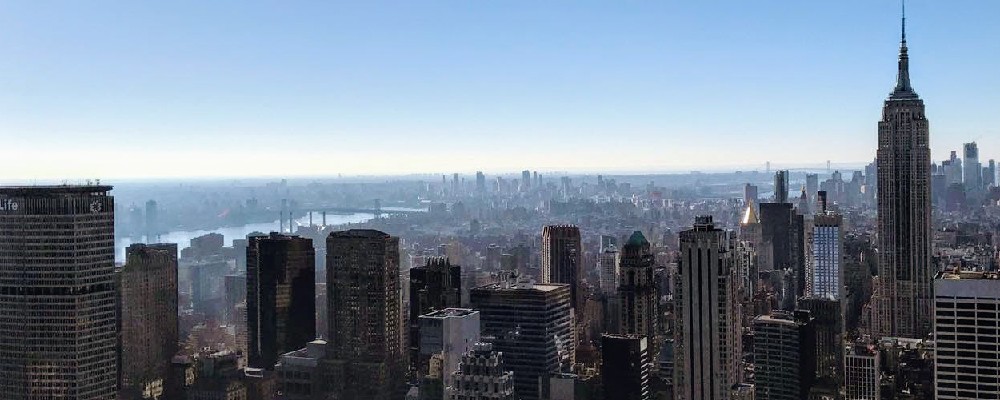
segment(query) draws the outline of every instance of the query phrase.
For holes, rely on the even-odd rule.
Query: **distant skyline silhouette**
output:
[[[0,8],[0,125],[4,180],[115,179],[202,177],[372,175],[484,171],[653,172],[759,170],[801,166],[862,165],[874,157],[880,106],[894,86],[899,36],[899,1],[850,0],[839,2],[670,2],[665,4],[576,2],[306,2],[293,4],[225,2],[114,2],[60,3],[12,2]],[[1000,134],[994,111],[1000,100],[1000,80],[994,72],[1000,57],[1000,28],[994,22],[1000,2],[937,2],[925,0],[907,2],[907,32],[913,86],[927,104],[933,160],[940,161],[964,142],[978,141],[982,161],[1000,157]]]

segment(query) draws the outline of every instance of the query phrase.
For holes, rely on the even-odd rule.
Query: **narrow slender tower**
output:
[[[922,338],[930,332],[931,296],[931,211],[929,182],[930,172],[929,127],[923,102],[911,86],[908,67],[909,61],[905,30],[905,9],[904,5],[897,80],[896,86],[884,104],[881,120],[878,126],[877,171],[879,272],[882,288],[878,315],[873,316],[878,323],[877,332],[884,336]]]

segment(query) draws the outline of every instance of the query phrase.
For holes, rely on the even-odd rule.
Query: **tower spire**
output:
[[[901,38],[898,65],[897,83],[890,98],[901,99],[918,97],[911,87],[909,74],[908,61],[908,52],[906,36],[905,0],[902,0],[901,11]]]

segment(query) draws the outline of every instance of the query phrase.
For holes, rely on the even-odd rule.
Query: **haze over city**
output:
[[[599,172],[656,172],[763,169],[769,159],[775,167],[820,166],[826,161],[858,167],[872,160],[878,105],[888,95],[894,72],[898,2],[857,0],[833,2],[676,2],[611,4],[596,2],[321,2],[290,4],[255,2],[134,2],[8,2],[0,7],[0,112],[6,163],[0,178],[17,179],[315,176],[457,172],[515,172],[527,164],[544,171]],[[932,156],[939,160],[968,140],[978,140],[985,149],[1000,148],[1000,132],[991,118],[1000,95],[1000,83],[988,77],[1000,58],[998,3],[912,1],[910,33],[919,93],[933,104]],[[88,148],[88,158],[75,155],[80,148]]]

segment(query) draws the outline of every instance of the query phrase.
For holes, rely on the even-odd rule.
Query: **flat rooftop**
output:
[[[946,271],[944,272],[939,272],[935,278],[935,279],[956,280],[998,280],[998,272],[974,271]]]
[[[0,187],[0,195],[15,196],[56,196],[63,195],[92,194],[96,193],[105,194],[114,188],[110,185],[40,185],[36,186],[6,186]]]
[[[435,311],[419,316],[421,318],[442,318],[457,317],[461,317],[473,314],[478,313],[478,311],[472,309],[456,308],[446,308],[446,309]]]

